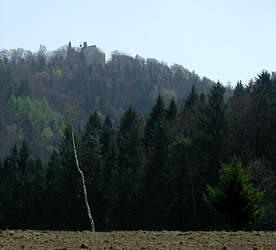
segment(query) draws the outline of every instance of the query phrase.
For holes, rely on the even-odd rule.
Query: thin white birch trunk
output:
[[[87,210],[87,213],[90,221],[91,227],[91,231],[94,232],[95,230],[94,222],[92,217],[89,205],[87,196],[87,192],[86,188],[84,175],[81,169],[80,169],[77,155],[75,143],[73,132],[73,128],[72,131],[72,135],[73,147],[74,153],[77,169],[80,174],[82,179],[82,182],[84,197]]]

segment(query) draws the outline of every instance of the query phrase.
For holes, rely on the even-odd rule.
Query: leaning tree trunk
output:
[[[77,155],[75,143],[73,132],[73,128],[72,131],[72,138],[74,154],[76,163],[77,169],[81,176],[83,189],[84,197],[87,210],[87,213],[90,220],[91,227],[91,231],[95,231],[94,221],[93,220],[90,209],[87,196],[87,192],[86,188],[84,175],[81,169],[80,169]]]

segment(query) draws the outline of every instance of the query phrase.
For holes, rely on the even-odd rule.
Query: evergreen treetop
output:
[[[220,170],[219,183],[217,187],[207,186],[207,194],[204,194],[204,199],[209,208],[217,212],[225,223],[233,230],[242,230],[246,227],[259,221],[264,215],[264,208],[260,208],[259,206],[263,198],[264,193],[257,188],[254,188],[252,184],[250,183],[249,178],[242,166],[241,162],[237,159],[233,159],[230,164],[222,164],[222,169]]]

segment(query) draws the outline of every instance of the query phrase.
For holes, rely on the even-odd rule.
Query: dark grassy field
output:
[[[152,232],[150,231],[126,231],[98,232],[92,233],[88,231],[77,232],[59,231],[14,230],[5,230],[0,233],[0,249],[76,249],[164,249],[256,249],[276,249],[276,232],[191,232],[169,231]]]

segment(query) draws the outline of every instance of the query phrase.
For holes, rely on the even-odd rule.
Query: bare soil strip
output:
[[[102,232],[94,232],[84,231],[80,232],[62,231],[13,230],[5,230],[0,233],[0,249],[57,249],[61,250],[74,249],[129,249],[133,250],[138,249],[225,249],[276,249],[276,232],[226,232],[222,231],[218,232],[191,232],[169,231],[152,232],[150,231],[124,231]]]

